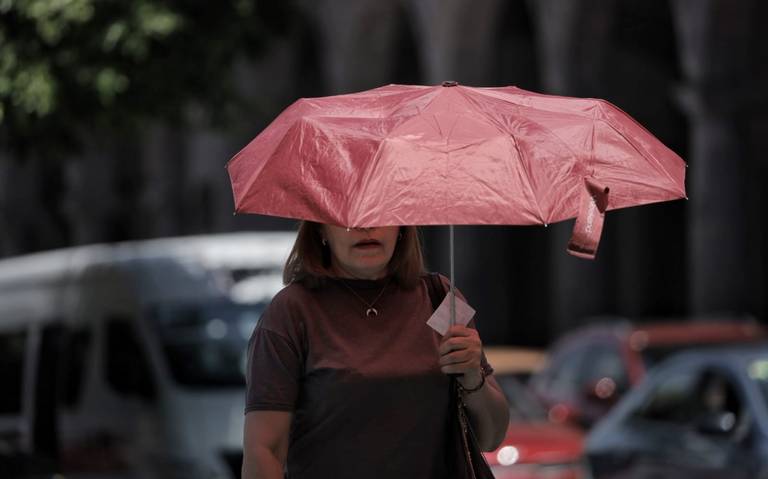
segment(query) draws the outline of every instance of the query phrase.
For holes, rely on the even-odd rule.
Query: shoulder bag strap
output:
[[[432,272],[426,275],[425,279],[433,310],[437,309],[444,299],[447,293],[438,273]]]

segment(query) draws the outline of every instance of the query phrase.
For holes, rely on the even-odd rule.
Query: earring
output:
[[[403,233],[401,232],[399,233],[398,234],[398,240],[402,239],[403,237]]]
[[[322,238],[321,241],[322,245],[325,246],[327,245],[327,240],[324,238]]]

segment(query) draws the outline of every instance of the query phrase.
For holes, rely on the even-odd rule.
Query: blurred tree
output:
[[[142,212],[169,199],[146,191],[144,184],[148,175],[141,148],[159,127],[183,132],[186,123],[198,127],[229,126],[229,120],[251,117],[263,108],[243,91],[237,67],[262,58],[274,42],[296,31],[293,0],[282,2],[173,0],[0,0],[0,256],[87,242],[127,239],[142,236]],[[160,157],[166,176],[176,175],[185,166],[178,154]],[[171,214],[184,201],[178,188],[172,190]],[[155,179],[176,185],[178,179]],[[146,206],[148,194],[154,203]]]
[[[77,150],[82,130],[132,128],[149,118],[169,121],[175,124],[183,121],[190,106],[207,113],[207,121],[219,123],[232,116],[240,103],[231,73],[233,64],[238,60],[258,56],[270,38],[289,31],[292,20],[292,2],[258,2],[254,0],[228,0],[223,2],[158,0],[0,0],[0,140],[15,158]]]

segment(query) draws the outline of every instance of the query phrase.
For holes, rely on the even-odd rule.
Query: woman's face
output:
[[[342,277],[364,279],[378,279],[387,275],[387,266],[393,254],[398,239],[399,227],[356,228],[350,229],[328,225],[322,225],[322,237],[328,242],[332,255],[332,267],[337,274]]]

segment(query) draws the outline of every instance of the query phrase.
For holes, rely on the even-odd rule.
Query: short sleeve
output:
[[[245,412],[256,410],[269,410],[294,411],[304,371],[304,359],[300,321],[296,320],[297,314],[292,302],[293,292],[282,290],[274,299],[262,316],[249,341],[246,371],[246,397]]]
[[[300,381],[302,373],[302,363],[301,356],[291,342],[280,334],[258,326],[254,332],[249,343],[247,372],[246,373],[246,399],[245,412],[256,410],[269,410],[292,411],[295,407],[300,385]]]

